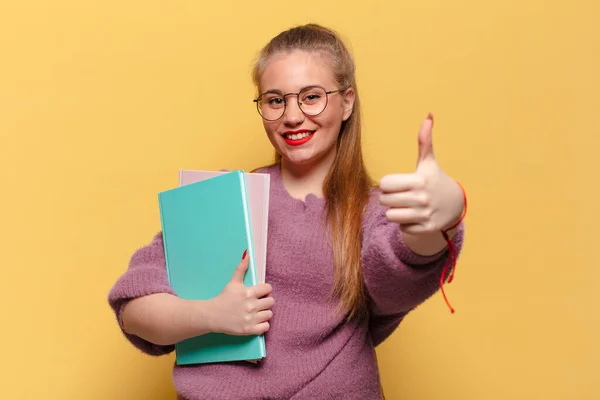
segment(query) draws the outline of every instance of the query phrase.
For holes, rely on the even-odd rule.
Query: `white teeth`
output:
[[[308,132],[304,132],[304,133],[288,135],[283,135],[287,138],[293,140],[299,140],[307,137],[312,133]]]

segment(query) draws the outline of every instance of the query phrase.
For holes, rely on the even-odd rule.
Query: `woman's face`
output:
[[[337,140],[342,122],[348,119],[352,112],[354,100],[354,92],[352,88],[343,92],[337,92],[321,97],[318,91],[308,90],[303,93],[300,100],[308,114],[321,101],[327,100],[325,109],[317,116],[308,115],[301,110],[298,104],[298,98],[296,94],[285,96],[285,111],[282,117],[274,121],[263,120],[265,129],[269,139],[284,161],[299,166],[317,164],[323,162],[332,162],[335,156]],[[318,86],[328,91],[343,89],[338,87],[331,70],[329,56],[325,53],[296,51],[291,53],[279,54],[270,58],[260,79],[260,88],[263,95],[262,107],[283,107],[282,97],[289,93],[297,93],[306,88]]]

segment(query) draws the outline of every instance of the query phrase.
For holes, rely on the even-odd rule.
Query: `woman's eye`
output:
[[[303,101],[308,102],[314,102],[319,100],[320,99],[320,95],[316,94],[309,94],[305,96]]]

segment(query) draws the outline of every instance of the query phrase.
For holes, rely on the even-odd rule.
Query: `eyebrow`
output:
[[[284,94],[281,90],[277,89],[270,89],[260,94],[263,95],[271,93],[282,95]],[[312,84],[314,85],[310,85],[300,88],[299,92],[303,90],[317,87],[321,87],[320,85]],[[292,93],[297,93],[295,92],[289,92]]]

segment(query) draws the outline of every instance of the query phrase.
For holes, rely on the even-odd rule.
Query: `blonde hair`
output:
[[[340,37],[335,31],[316,24],[307,24],[284,31],[273,38],[261,51],[255,64],[252,76],[258,90],[260,78],[269,59],[275,55],[294,51],[319,52],[329,54],[334,78],[341,89],[352,87],[355,92],[354,108],[350,117],[343,121],[337,143],[336,157],[324,182],[323,190],[327,204],[327,220],[330,227],[335,271],[333,293],[338,298],[341,311],[347,313],[349,319],[364,312],[366,296],[363,281],[361,258],[362,217],[363,211],[368,201],[370,190],[374,185],[366,169],[361,148],[361,117],[360,102],[355,75],[355,66],[352,56]],[[276,152],[275,163],[281,162],[281,155]]]

